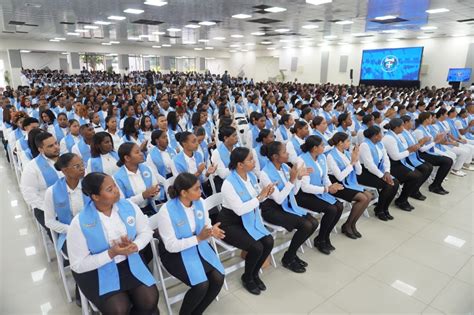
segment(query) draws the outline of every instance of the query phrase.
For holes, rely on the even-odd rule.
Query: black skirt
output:
[[[281,205],[277,204],[273,199],[267,199],[261,204],[262,216],[268,223],[283,227],[290,232],[297,227],[299,223],[302,219],[302,217],[286,212]]]
[[[345,187],[343,188],[345,189],[335,192],[337,193],[332,194],[334,197],[339,198],[348,202],[352,202],[356,194],[361,192],[356,190]],[[344,185],[336,179],[333,175],[329,175],[329,177],[332,183],[338,183],[342,185]]]

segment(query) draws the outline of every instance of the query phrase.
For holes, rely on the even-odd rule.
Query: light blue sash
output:
[[[220,158],[223,162],[223,163],[227,169],[228,168],[230,161],[230,155],[231,153],[224,144],[225,143],[220,143],[217,149],[219,153]]]
[[[407,150],[407,148],[403,143],[393,131],[389,130],[386,135],[389,136],[390,136],[395,139],[400,153]],[[406,158],[402,158],[404,159],[400,159],[401,164],[413,171],[415,168],[409,164],[406,160]]]
[[[411,152],[409,156],[408,155],[408,159],[413,166],[416,167],[417,167],[423,164],[424,160],[423,160],[418,156],[418,152]],[[405,139],[407,143],[408,147],[409,146],[415,145],[415,141],[407,130],[403,130],[402,135]]]
[[[81,139],[77,144],[79,150],[81,154],[81,156],[85,165],[87,165],[87,163],[91,156],[90,147],[84,140],[82,137]]]
[[[316,186],[320,186],[324,187],[324,178],[327,173],[327,167],[326,156],[323,154],[319,155],[317,161],[321,169],[321,172],[317,165],[310,153],[307,152],[303,154],[302,153],[301,157],[305,163],[306,167],[309,167],[313,169],[313,171],[310,175],[310,184]],[[337,199],[330,194],[326,192],[320,194],[316,194],[315,196],[324,201],[330,204],[335,204]]]
[[[378,142],[375,144],[369,139],[366,138],[364,141],[368,144],[371,154],[374,163],[381,172],[385,172],[384,162],[384,158],[382,153],[379,157],[379,154],[377,148],[381,150],[383,153],[383,149],[384,147],[382,143],[383,142]]]
[[[291,141],[293,145],[295,151],[297,155],[298,156],[299,156],[303,153],[301,149],[301,145],[296,138],[296,136],[295,136],[293,137],[292,137]]]
[[[39,154],[35,159],[36,162],[39,169],[42,174],[44,180],[45,180],[47,187],[49,187],[56,183],[56,182],[59,178],[58,174],[54,168],[48,163],[45,157],[41,154]]]
[[[102,154],[97,157],[91,158],[91,172],[104,172],[103,167]],[[117,162],[119,159],[119,157],[116,151],[110,151],[109,153]]]
[[[362,192],[364,191],[363,187],[362,187],[358,184],[357,179],[355,168],[353,168],[353,170],[342,180],[342,184],[347,188],[355,190]],[[347,167],[343,160],[337,151],[337,148],[332,148],[329,153],[333,158],[336,162],[337,166],[341,172]],[[346,157],[351,161],[351,157],[349,151],[345,150],[344,153]]]

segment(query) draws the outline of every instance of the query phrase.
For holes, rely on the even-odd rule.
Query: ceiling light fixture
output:
[[[66,40],[66,38],[58,37],[53,38],[56,40],[62,41]]]
[[[252,32],[251,35],[258,36],[264,36],[265,34],[265,32]]]
[[[109,25],[113,23],[106,21],[105,21],[95,21],[94,24],[101,25]]]
[[[153,45],[152,48],[161,48],[161,46],[157,45]]]
[[[80,33],[78,32],[67,32],[66,34],[69,36],[80,36]]]
[[[332,0],[306,0],[306,2],[307,4],[318,5],[330,3],[332,3]]]
[[[214,48],[215,47],[208,46],[204,48],[207,50],[213,50]]]
[[[241,46],[238,44],[233,44],[228,47],[235,48]]]
[[[73,32],[84,33],[89,32],[89,30],[81,29],[77,29]]]
[[[20,50],[21,53],[29,53],[32,51],[28,50]]]
[[[251,18],[252,16],[248,14],[246,14],[240,13],[242,14],[238,14],[232,15],[232,18],[240,19],[244,19]]]
[[[265,45],[269,45],[273,43],[270,41],[262,41],[261,44]]]
[[[201,51],[204,49],[202,48],[197,47],[193,49],[197,51]]]
[[[267,47],[267,50],[274,50],[277,48],[273,47]]]
[[[155,31],[157,32],[152,32],[153,35],[165,35],[166,33],[167,32],[159,31]]]
[[[324,38],[329,40],[334,39],[338,38],[337,37],[336,35],[326,35],[328,36],[324,36]]]
[[[60,40],[55,39],[51,39],[48,41],[53,42],[60,42]]]
[[[191,28],[193,29],[200,28],[200,25],[194,24],[189,24],[184,26],[187,28]]]
[[[238,50],[229,50],[229,52],[234,53],[238,52],[236,51]]]
[[[216,37],[212,38],[215,40],[219,40],[222,41],[226,39],[225,37]]]
[[[123,16],[109,16],[108,19],[111,20],[116,20],[121,21],[119,20],[124,20],[127,18]]]
[[[144,34],[142,35],[137,36],[140,38],[151,38],[152,36],[153,35],[149,35]]]
[[[246,43],[245,46],[255,46],[255,43]]]
[[[347,25],[352,24],[355,22],[348,20],[342,20],[344,21],[339,21],[335,22],[336,24],[341,25]]]
[[[101,43],[101,45],[107,46],[111,46],[112,44],[109,42],[103,42],[105,43]]]
[[[397,16],[391,15],[387,15],[385,16],[380,16],[373,18],[376,20],[381,21],[395,19],[397,18]]]
[[[243,52],[247,52],[250,50],[246,49],[242,49],[239,51]]]
[[[120,44],[120,42],[118,41],[110,41],[111,44]]]
[[[143,3],[146,5],[156,6],[160,7],[168,4],[169,3],[164,1],[158,0],[148,0]]]
[[[216,22],[212,21],[204,21],[197,23],[200,25],[207,26],[211,26],[216,24]]]
[[[170,32],[179,32],[182,30],[178,28],[168,28],[167,31]]]
[[[450,10],[446,8],[439,8],[435,9],[430,9],[425,11],[426,13],[433,14],[449,12]]]
[[[275,29],[275,32],[282,33],[288,32],[291,30],[287,28],[282,28],[280,29]]]
[[[308,25],[303,25],[302,28],[305,29],[315,29],[320,27],[318,25],[310,24]]]
[[[129,8],[123,11],[124,13],[135,14],[140,14],[144,13],[144,10],[138,9]]]
[[[98,29],[99,27],[98,26],[90,25],[86,25],[85,24],[84,29]]]
[[[70,53],[66,52],[63,52],[60,54],[64,55],[68,55]]]
[[[162,44],[163,47],[170,47],[173,45],[169,44]]]
[[[276,13],[283,12],[287,10],[286,8],[278,7],[272,7],[264,9],[264,11],[272,13]]]
[[[424,26],[419,28],[422,30],[435,30],[439,28],[435,26],[434,26]]]
[[[383,30],[382,33],[389,34],[397,33],[398,31],[399,30],[392,29],[390,30]]]
[[[199,39],[198,42],[202,42],[205,43],[210,41],[207,39]]]
[[[232,34],[231,37],[234,38],[243,38],[244,36],[240,34]]]

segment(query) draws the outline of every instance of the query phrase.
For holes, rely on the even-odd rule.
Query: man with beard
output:
[[[60,156],[60,148],[58,143],[53,135],[47,132],[38,134],[35,138],[35,144],[37,147],[40,154],[36,157],[27,163],[23,171],[20,184],[20,188],[24,199],[29,206],[33,209],[35,217],[42,226],[48,231],[48,235],[50,235],[49,229],[45,227],[44,208],[44,199],[47,188],[53,185],[63,174],[55,169],[54,164]]]

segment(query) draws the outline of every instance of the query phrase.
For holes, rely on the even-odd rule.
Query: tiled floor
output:
[[[305,246],[305,253],[300,256],[310,264],[306,274],[294,274],[281,267],[265,269],[262,277],[269,289],[258,297],[248,294],[239,283],[239,271],[228,276],[229,290],[221,292],[219,301],[214,302],[208,310],[210,314],[338,314],[346,313],[399,314],[474,314],[473,208],[474,198],[474,174],[470,173],[468,177],[462,178],[451,176],[445,186],[451,193],[447,196],[434,195],[422,189],[429,198],[425,202],[412,201],[417,209],[411,213],[392,209],[395,220],[388,222],[379,221],[373,217],[361,219],[359,229],[365,236],[359,240],[351,240],[340,234],[333,235],[332,240],[337,249],[331,256],[325,256]],[[0,271],[0,314],[80,314],[80,309],[73,303],[67,303],[55,261],[48,263],[34,222],[23,202],[13,174],[2,155],[0,159],[1,240]],[[166,314],[162,296],[160,292],[160,310]],[[176,311],[180,308],[178,303],[172,308]]]

